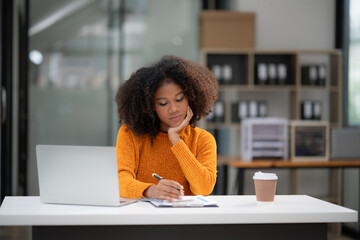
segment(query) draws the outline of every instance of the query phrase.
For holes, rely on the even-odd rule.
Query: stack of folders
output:
[[[141,198],[140,200],[142,201],[149,202],[155,206],[158,207],[218,207],[218,205],[212,200],[208,198],[201,195],[196,195],[198,196],[183,196],[182,200],[176,200],[172,202],[165,200],[156,199],[152,198]]]

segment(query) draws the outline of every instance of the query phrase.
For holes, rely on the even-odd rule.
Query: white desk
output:
[[[220,205],[216,208],[156,208],[145,202],[141,202],[121,207],[101,207],[41,204],[39,197],[6,197],[0,209],[0,225],[7,226],[33,226],[33,239],[51,239],[68,239],[112,239],[116,236],[125,239],[145,238],[152,239],[182,239],[186,238],[195,239],[228,239],[238,236],[247,239],[258,239],[263,236],[267,239],[326,239],[328,222],[357,222],[357,212],[352,210],[304,195],[280,195],[276,196],[274,205],[268,206],[260,206],[256,204],[255,196],[209,196]]]

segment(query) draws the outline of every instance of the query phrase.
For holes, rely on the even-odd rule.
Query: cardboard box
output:
[[[218,11],[203,11],[200,15],[200,48],[255,48],[255,13],[247,12],[242,12],[222,11],[216,10]]]

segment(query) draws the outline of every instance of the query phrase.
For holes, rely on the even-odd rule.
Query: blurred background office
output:
[[[201,5],[199,1],[154,0],[150,1],[140,0],[125,1],[111,0],[65,0],[61,1],[31,0],[2,2],[3,11],[14,8],[13,16],[8,16],[10,23],[3,21],[2,44],[8,46],[3,48],[2,61],[2,75],[10,74],[6,89],[7,107],[6,122],[2,132],[2,155],[5,167],[12,171],[4,171],[2,175],[4,187],[2,194],[25,194],[38,195],[35,149],[36,144],[105,145],[115,145],[116,137],[119,126],[114,96],[119,85],[134,71],[166,54],[176,55],[198,61],[198,25],[196,24]],[[11,129],[11,133],[8,139],[4,138]]]
[[[1,49],[0,69],[1,77],[1,163],[1,200],[8,195],[39,195],[37,177],[35,148],[37,144],[87,145],[114,146],[119,125],[114,97],[118,87],[135,69],[150,63],[167,54],[175,55],[199,62],[199,15],[203,9],[212,9],[255,12],[256,16],[255,49],[340,49],[343,53],[343,101],[342,110],[343,126],[360,127],[360,0],[215,0],[21,0],[0,1]],[[356,209],[359,201],[358,191],[350,190],[346,193],[346,184],[350,184],[359,190],[359,176],[357,170],[346,170],[344,182],[344,200],[351,199],[348,206]],[[356,224],[353,228],[358,231]]]

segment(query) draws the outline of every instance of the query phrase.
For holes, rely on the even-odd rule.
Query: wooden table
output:
[[[241,157],[222,156],[218,156],[219,162],[227,165],[232,167],[241,168],[263,168],[274,167],[283,168],[281,167],[290,168],[305,168],[320,167],[318,168],[324,167],[329,168],[334,167],[338,167],[342,168],[347,167],[360,167],[360,160],[343,160],[339,159],[326,161],[306,161],[297,162],[290,159],[286,161],[280,160],[269,159],[255,160],[248,162],[242,161]]]
[[[73,205],[42,204],[39,197],[6,197],[0,208],[0,226],[32,226],[33,240],[50,239],[54,240],[67,239],[85,240],[100,239],[153,239],[162,240],[205,239],[209,240],[228,239],[248,239],[252,240],[265,239],[327,239],[327,223],[342,222],[356,222],[358,213],[353,210],[304,195],[277,195],[273,205],[265,206],[259,206],[254,195],[238,196],[208,196],[217,203],[219,207],[189,208],[157,208],[146,202],[139,202],[121,207],[80,206]]]
[[[345,168],[360,168],[360,160],[341,160],[341,159],[325,161],[320,161],[298,162],[289,160],[287,161],[270,159],[254,160],[249,162],[245,161],[242,161],[241,157],[218,156],[218,159],[223,171],[225,180],[224,183],[224,188],[226,191],[227,185],[227,177],[228,167],[232,167],[238,169],[238,177],[239,183],[238,190],[238,194],[243,194],[243,174],[245,169],[270,168],[281,168],[298,169],[302,168],[306,169],[313,168],[325,168],[330,169],[337,170]],[[295,194],[299,192],[292,192],[291,192],[291,194]],[[296,187],[291,190],[296,191]],[[227,194],[224,191],[223,194]],[[296,177],[296,174],[293,176]]]
[[[291,172],[290,177],[290,194],[299,194],[299,173],[298,169],[323,168],[330,170],[329,185],[330,186],[329,193],[332,198],[328,199],[338,204],[341,204],[342,192],[342,188],[341,184],[342,180],[342,169],[347,168],[358,168],[360,173],[360,160],[356,159],[332,159],[328,161],[309,161],[305,162],[293,161],[290,159],[286,161],[270,159],[255,160],[248,162],[242,161],[241,157],[222,156],[218,156],[218,160],[221,170],[224,175],[223,188],[222,194],[226,194],[228,172],[228,168],[232,167],[237,169],[237,182],[238,186],[237,191],[238,194],[243,194],[244,186],[244,170],[249,169],[269,168],[290,169]],[[358,205],[360,210],[360,200]],[[360,226],[360,218],[359,220],[359,228]],[[335,196],[335,200],[333,196]]]

